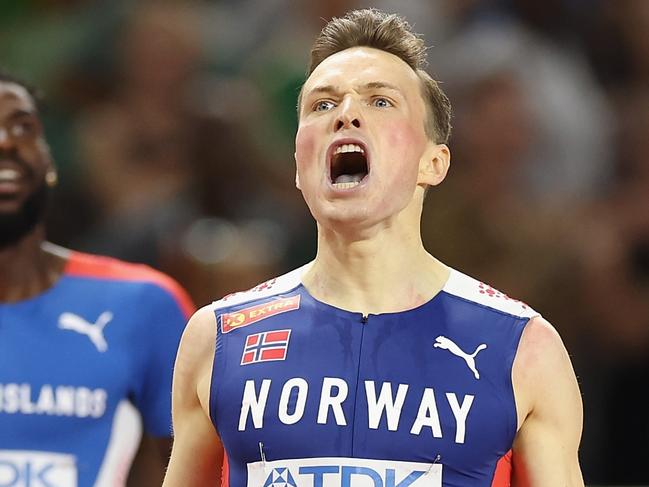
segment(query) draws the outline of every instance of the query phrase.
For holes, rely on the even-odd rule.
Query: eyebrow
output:
[[[33,110],[18,109],[12,112],[11,112],[7,118],[9,121],[28,116],[31,117],[37,117],[37,111]]]
[[[13,123],[23,118],[30,117],[38,119],[37,111],[31,111],[23,109],[16,109],[8,114],[0,120],[0,123]]]
[[[387,89],[399,92],[400,90],[395,86],[391,84],[384,82],[371,82],[366,84],[362,87],[365,89]]]
[[[370,82],[365,84],[360,87],[361,91],[364,91],[374,89],[387,89],[401,93],[400,91],[396,86],[389,83],[378,81]],[[307,96],[311,96],[313,94],[323,93],[340,94],[340,91],[338,87],[333,85],[323,85],[315,87],[307,93]]]

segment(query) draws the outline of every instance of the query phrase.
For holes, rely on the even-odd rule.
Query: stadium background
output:
[[[306,261],[315,255],[315,227],[294,184],[293,146],[296,95],[304,76],[308,47],[324,20],[354,7],[374,6],[404,14],[432,47],[429,52],[430,73],[442,82],[455,107],[451,173],[445,183],[428,196],[422,228],[428,249],[443,261],[529,303],[559,328],[572,356],[585,398],[585,427],[580,455],[587,484],[649,484],[649,0],[379,0],[375,1],[241,0],[167,2],[76,0],[0,0],[0,65],[43,89],[47,99],[46,132],[61,174],[49,217],[49,236],[55,243],[150,264],[175,276],[201,305],[234,290],[244,289]]]

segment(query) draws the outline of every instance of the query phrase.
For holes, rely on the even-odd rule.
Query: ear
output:
[[[45,182],[49,188],[55,187],[58,183],[58,172],[56,166],[54,162],[50,157],[48,164],[47,170],[45,174]],[[48,156],[49,154],[49,147],[48,149]]]
[[[299,175],[296,166],[295,179],[295,185],[297,189],[301,191],[301,189],[299,181]],[[296,153],[294,153],[294,157],[297,162],[297,157]]]
[[[55,168],[53,167],[52,167],[46,172],[45,177],[45,181],[47,185],[47,186],[51,188],[56,186],[58,182],[58,174]]]
[[[419,169],[418,184],[423,184],[431,186],[435,186],[441,183],[445,178],[448,172],[450,165],[450,150],[446,144],[437,144],[431,143],[429,148],[421,159]]]

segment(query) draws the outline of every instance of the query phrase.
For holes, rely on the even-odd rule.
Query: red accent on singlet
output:
[[[222,468],[222,474],[221,487],[229,487],[229,465],[228,460],[227,453],[224,453],[224,456]]]
[[[511,483],[511,479],[512,463],[511,464],[512,451],[510,450],[498,461],[492,484],[492,487],[510,487]]]
[[[73,276],[131,281],[140,281],[151,282],[163,288],[173,296],[187,318],[195,311],[195,307],[190,298],[178,283],[168,276],[146,265],[130,263],[107,257],[71,251],[64,270],[65,274]]]

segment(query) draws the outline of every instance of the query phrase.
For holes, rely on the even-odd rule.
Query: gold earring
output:
[[[45,181],[46,183],[50,188],[55,186],[58,182],[58,176],[56,171],[55,170],[51,170],[46,173],[45,177]]]

